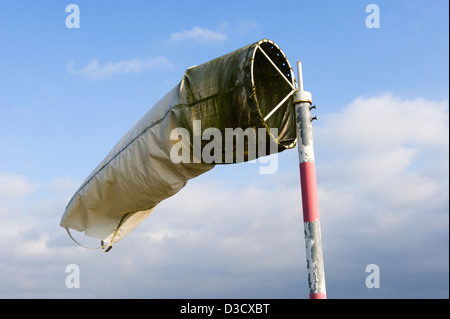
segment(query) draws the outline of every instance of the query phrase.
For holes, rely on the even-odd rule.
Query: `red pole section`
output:
[[[303,90],[303,83],[301,67],[301,63],[298,61],[299,87],[294,96],[294,106],[296,110],[298,150],[299,154],[300,177],[302,193],[303,216],[306,251],[308,276],[309,294],[310,299],[326,299],[326,291],[323,258],[321,234],[317,190],[314,150],[313,145],[311,106],[312,104],[311,93]]]

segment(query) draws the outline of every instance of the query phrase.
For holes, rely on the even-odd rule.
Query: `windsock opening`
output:
[[[290,148],[295,144],[296,137],[286,131],[287,128],[295,127],[295,118],[293,115],[292,98],[296,85],[296,81],[293,71],[287,58],[281,49],[271,40],[265,39],[258,42],[253,52],[252,77],[252,82],[254,86],[257,103],[260,109],[261,113],[268,128],[278,128],[279,143],[285,147]]]

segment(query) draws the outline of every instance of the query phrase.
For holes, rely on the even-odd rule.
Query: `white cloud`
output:
[[[448,129],[448,101],[430,101],[420,98],[412,100],[403,100],[390,94],[386,94],[381,96],[368,98],[357,98],[339,113],[328,114],[323,118],[327,120],[326,129],[323,133],[327,135],[327,145],[335,149],[342,147],[346,150],[351,150],[358,153],[362,150],[368,153],[381,153],[386,150],[399,145],[405,146],[412,145],[419,146],[427,149],[448,146],[449,142]]]
[[[216,44],[221,43],[228,39],[225,33],[218,31],[212,31],[207,28],[204,28],[196,26],[189,30],[184,30],[171,34],[169,41],[174,42],[187,41],[191,41],[207,45]]]
[[[259,34],[258,29],[260,25],[258,22],[250,19],[244,19],[232,23],[225,21],[221,22],[216,30],[212,30],[206,27],[195,26],[190,29],[184,29],[178,32],[172,33],[169,38],[169,42],[174,43],[195,43],[205,45],[213,45],[220,44],[226,41],[231,37],[239,37],[250,33]]]
[[[134,73],[139,73],[151,69],[160,67],[166,68],[172,66],[172,62],[167,58],[162,56],[143,59],[137,58],[115,62],[109,62],[101,64],[95,59],[91,60],[86,66],[78,70],[74,70],[75,61],[71,61],[68,65],[68,70],[71,75],[80,75],[85,76],[91,80],[108,79],[116,75]]]
[[[243,19],[232,23],[225,21],[221,22],[218,29],[223,33],[232,35],[233,37],[238,36],[242,36],[251,33],[259,33],[259,30],[258,30],[261,25],[257,22],[253,20],[249,19]]]
[[[250,32],[252,32],[257,29],[260,25],[259,23],[253,20],[249,19],[247,19],[240,21],[236,26],[237,32],[240,34],[246,34]]]
[[[384,95],[368,99],[358,98],[339,113],[327,114],[320,126],[315,128],[315,136],[317,147],[317,152],[322,155],[325,164],[323,168],[328,176],[327,183],[344,181],[350,183],[357,181],[368,187],[372,185],[381,189],[387,189],[393,185],[398,186],[400,180],[418,187],[426,185],[424,179],[428,178],[432,182],[443,177],[448,170],[448,162],[449,140],[448,101],[428,101],[423,99],[409,100],[404,100],[388,95]]]
[[[324,181],[323,186],[351,193],[367,204],[382,209],[389,214],[398,210],[418,214],[425,209],[432,209],[437,200],[441,205],[448,201],[444,194],[448,191],[448,153],[449,149],[448,120],[448,101],[404,100],[388,95],[365,99],[361,98],[357,99],[341,112],[327,115],[323,123],[316,128],[315,137],[318,152],[323,158],[317,157]]]
[[[0,199],[4,200],[8,200],[20,198],[32,192],[34,186],[27,180],[25,176],[21,175],[13,174],[7,174],[3,173],[5,174],[0,174]]]

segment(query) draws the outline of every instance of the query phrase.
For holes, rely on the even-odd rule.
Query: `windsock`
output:
[[[187,181],[212,169],[217,165],[250,160],[294,147],[296,143],[296,122],[293,100],[296,84],[292,69],[285,55],[275,43],[266,38],[201,65],[189,68],[184,74],[180,82],[143,116],[118,142],[106,157],[92,172],[81,185],[70,200],[59,224],[68,231],[72,229],[101,240],[109,245],[122,239],[147,218],[160,202],[174,195],[186,185]],[[217,147],[214,155],[206,160],[202,151],[211,141],[199,138],[199,127],[204,131],[215,132],[223,145],[227,143],[225,139],[227,130],[253,131],[257,147],[251,147],[250,138],[245,138],[242,142],[243,147]],[[180,152],[188,156],[180,156]]]

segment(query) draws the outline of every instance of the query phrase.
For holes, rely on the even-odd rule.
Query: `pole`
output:
[[[302,195],[303,217],[308,277],[309,291],[309,299],[326,299],[326,291],[323,258],[321,234],[317,192],[317,188],[313,142],[312,127],[311,121],[316,118],[311,117],[312,102],[311,93],[303,90],[303,84],[301,62],[299,61],[297,65],[298,69],[298,87],[294,95],[294,106],[296,111],[297,127],[297,134],[299,158],[300,175]]]

